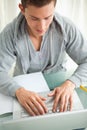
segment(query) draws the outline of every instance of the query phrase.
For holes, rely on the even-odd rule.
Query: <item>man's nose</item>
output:
[[[46,26],[46,21],[44,20],[40,20],[39,23],[39,25],[38,25],[40,29],[42,29],[43,30]]]

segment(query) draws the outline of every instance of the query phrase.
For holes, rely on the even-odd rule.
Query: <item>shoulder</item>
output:
[[[13,21],[6,25],[4,29],[1,31],[0,35],[4,35],[5,37],[9,36],[7,37],[12,37],[13,38],[17,37],[17,36],[20,32],[21,24],[23,20],[23,15],[20,13],[17,17],[13,19]]]
[[[54,21],[56,21],[59,25],[63,27],[66,26],[75,26],[75,24],[67,17],[61,15],[57,13],[55,13],[54,16]]]
[[[79,30],[75,24],[68,18],[64,16],[62,16],[57,13],[55,13],[54,16],[54,20],[52,21],[56,24],[56,28],[59,26],[64,34],[67,35],[68,34],[69,35],[73,35],[74,33],[74,35],[79,32]]]

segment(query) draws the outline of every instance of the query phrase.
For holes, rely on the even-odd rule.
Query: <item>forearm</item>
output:
[[[75,83],[76,87],[81,87],[79,86],[85,83],[87,83],[87,63],[85,63],[80,65],[79,65],[77,69],[69,79],[70,80],[74,83]]]
[[[20,88],[20,86],[13,80],[14,79],[9,76],[8,75],[6,72],[0,72],[0,92],[6,95],[15,96],[15,93],[18,88]]]

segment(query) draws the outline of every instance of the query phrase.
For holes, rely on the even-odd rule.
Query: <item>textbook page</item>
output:
[[[13,106],[12,108],[13,104],[12,101],[13,103],[13,98],[9,96],[6,96],[0,93],[0,115],[8,113],[12,113],[13,111]]]

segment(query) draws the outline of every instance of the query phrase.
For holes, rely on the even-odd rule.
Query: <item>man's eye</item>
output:
[[[48,20],[52,17],[48,17],[46,18],[44,19],[47,20]]]
[[[30,18],[34,21],[37,21],[39,19],[34,18]]]
[[[45,18],[45,20],[48,20],[50,18]]]

